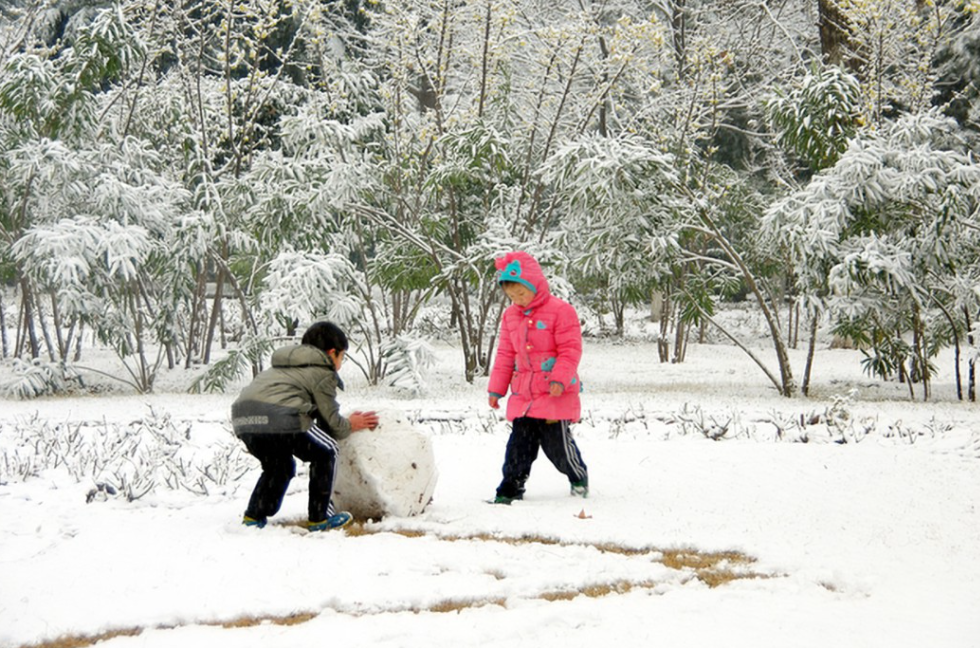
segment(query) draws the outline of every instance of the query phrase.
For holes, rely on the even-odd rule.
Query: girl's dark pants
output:
[[[497,489],[497,496],[517,499],[523,497],[526,481],[529,476],[532,464],[537,457],[539,448],[543,449],[546,456],[557,469],[568,477],[570,483],[588,482],[587,466],[582,459],[579,449],[571,433],[568,421],[547,421],[543,419],[522,417],[514,420],[511,434],[508,441],[503,468],[503,478]]]
[[[334,514],[331,497],[334,484],[336,461],[338,450],[337,441],[315,425],[306,432],[296,433],[273,433],[241,434],[241,438],[250,453],[261,462],[262,472],[253,490],[245,515],[256,520],[265,520],[279,511],[289,484],[296,471],[294,456],[310,464],[310,475],[308,513],[310,522],[319,522]]]

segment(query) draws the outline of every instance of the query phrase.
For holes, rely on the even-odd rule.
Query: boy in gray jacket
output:
[[[279,511],[290,481],[295,474],[295,457],[310,463],[308,527],[312,532],[348,526],[352,518],[348,512],[336,512],[331,501],[339,441],[354,432],[378,427],[378,418],[375,412],[353,412],[347,419],[341,415],[336,397],[343,384],[338,374],[348,348],[348,341],[344,332],[332,322],[316,322],[304,334],[301,344],[278,349],[272,355],[272,367],[258,374],[232,405],[232,424],[235,433],[262,465],[262,473],[255,486],[243,519],[246,526],[264,527],[268,518]]]

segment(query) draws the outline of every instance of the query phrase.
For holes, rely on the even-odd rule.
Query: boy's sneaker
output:
[[[498,495],[492,500],[493,505],[494,504],[510,505],[514,501],[523,499],[523,496],[509,497]]]
[[[263,528],[267,522],[265,519],[255,519],[248,516],[244,516],[242,522],[243,525],[247,527]]]
[[[570,483],[570,494],[573,496],[577,496],[583,498],[587,498],[589,493],[589,489],[587,480],[583,481],[575,482]]]
[[[308,530],[312,532],[317,531],[323,531],[346,527],[352,522],[353,518],[351,514],[347,512],[338,512],[325,520],[317,522],[312,521],[308,522]]]

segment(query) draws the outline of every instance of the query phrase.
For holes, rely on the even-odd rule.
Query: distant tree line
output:
[[[928,399],[937,351],[955,346],[958,396],[974,400],[980,288],[980,164],[976,159],[980,85],[980,5],[973,1],[778,0],[771,2],[688,0],[184,0],[13,0],[0,7],[0,269],[7,290],[0,300],[4,358],[42,359],[66,373],[84,365],[84,340],[94,338],[117,353],[135,390],[149,392],[161,367],[207,365],[193,389],[221,390],[231,378],[259,370],[271,346],[313,318],[328,317],[351,329],[361,369],[370,380],[413,386],[427,360],[423,338],[434,330],[455,335],[467,381],[486,374],[502,303],[492,276],[492,259],[507,249],[526,248],[547,265],[556,289],[612,334],[624,334],[626,310],[657,299],[660,361],[682,362],[689,341],[712,325],[751,355],[782,395],[808,392],[817,330],[823,323],[864,350],[869,374],[899,379]],[[767,320],[772,354],[768,358],[715,317],[720,300],[750,298]],[[791,365],[789,350],[803,343],[811,350],[801,380]]]

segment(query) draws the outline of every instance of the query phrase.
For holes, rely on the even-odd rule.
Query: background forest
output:
[[[974,399],[980,304],[980,21],[978,0],[398,0],[120,0],[9,0],[0,7],[0,322],[3,356],[19,378],[4,387],[7,395],[33,396],[76,386],[92,340],[116,352],[133,390],[150,392],[161,367],[206,366],[190,390],[215,390],[260,367],[270,347],[318,316],[345,326],[359,347],[355,359],[369,381],[413,386],[429,359],[426,337],[453,335],[467,381],[485,375],[503,302],[493,282],[492,258],[509,249],[526,248],[546,264],[557,293],[574,301],[592,334],[623,335],[626,310],[646,307],[659,324],[660,362],[683,362],[686,344],[713,326],[752,356],[781,395],[807,393],[811,364],[793,368],[788,349],[813,344],[821,327],[862,348],[869,374],[908,382],[910,396],[929,398],[933,361],[940,349],[955,347],[958,398]],[[720,303],[747,298],[767,321],[770,363],[715,316]]]

